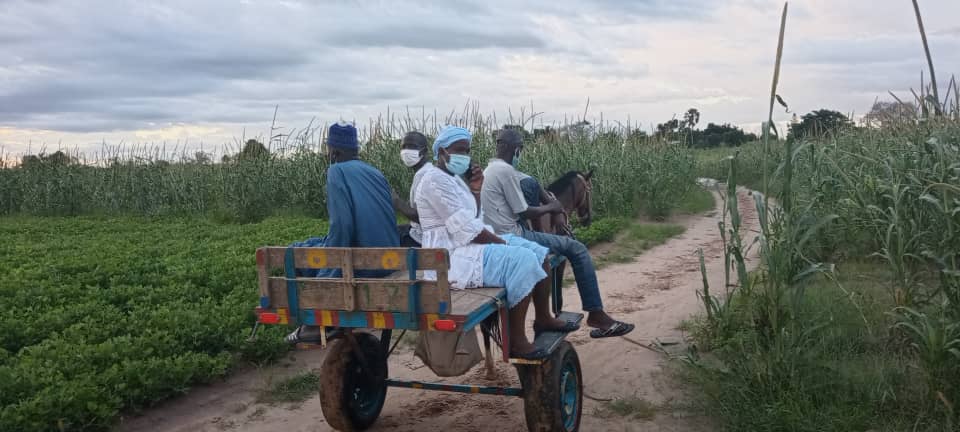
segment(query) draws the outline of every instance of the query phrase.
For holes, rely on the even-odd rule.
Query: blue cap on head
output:
[[[434,160],[439,159],[439,148],[446,148],[458,141],[463,140],[471,141],[472,137],[469,131],[465,128],[447,125],[443,128],[435,139],[433,146]]]
[[[335,123],[330,126],[327,141],[328,147],[350,150],[359,150],[359,145],[356,128],[349,124],[341,124]]]

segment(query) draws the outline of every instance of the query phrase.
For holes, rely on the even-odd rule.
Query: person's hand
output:
[[[484,178],[483,175],[483,170],[476,164],[472,164],[470,168],[471,171],[469,185],[471,191],[475,193],[479,193],[481,189]]]
[[[547,206],[550,212],[553,213],[562,213],[564,210],[562,205],[558,200],[554,200],[547,205]]]
[[[552,192],[547,191],[546,194],[546,200],[545,204],[548,204],[559,203],[559,201],[556,197]]]
[[[501,244],[507,244],[507,241],[503,239],[503,238],[499,236],[495,236],[495,238],[494,243]]]

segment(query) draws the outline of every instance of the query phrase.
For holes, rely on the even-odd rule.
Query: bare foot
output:
[[[511,355],[522,355],[531,353],[535,351],[535,346],[528,341],[517,341],[515,340],[511,342]]]
[[[567,322],[553,317],[546,319],[536,320],[534,323],[534,328],[539,331],[547,331],[562,330],[567,324]]]

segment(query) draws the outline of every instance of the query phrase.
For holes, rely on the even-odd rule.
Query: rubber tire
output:
[[[373,334],[354,332],[358,344],[372,368],[377,369],[381,378],[380,382],[368,383],[372,388],[368,390],[375,393],[375,405],[366,413],[360,413],[352,402],[354,387],[351,383],[355,376],[349,372],[361,373],[365,376],[373,376],[363,370],[360,362],[346,339],[340,338],[329,342],[320,373],[319,393],[322,411],[328,424],[336,430],[347,432],[362,431],[372,426],[379,416],[384,404],[387,390],[386,381],[388,374],[386,356],[378,339]]]
[[[572,345],[567,341],[562,341],[558,347],[542,365],[516,365],[523,390],[524,408],[528,432],[577,432],[580,426],[583,407],[583,397],[582,374],[578,356]],[[563,396],[560,391],[564,363],[571,363],[571,367],[576,371],[576,383],[577,389],[575,410],[572,427],[567,427],[564,423],[562,416],[563,404]]]

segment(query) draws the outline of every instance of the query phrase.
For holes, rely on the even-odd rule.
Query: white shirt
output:
[[[409,195],[409,203],[416,208],[416,191],[420,184],[427,166],[432,166],[431,162],[427,162],[415,173]],[[410,229],[409,233],[410,237],[418,243],[422,243],[422,229],[420,224],[410,220]]]
[[[415,201],[422,229],[422,248],[443,248],[449,250],[451,262],[448,277],[452,288],[458,289],[483,287],[483,251],[486,245],[471,243],[484,229],[493,230],[484,224],[473,195],[464,181],[458,176],[451,175],[429,163],[418,174],[423,176],[416,190]]]

